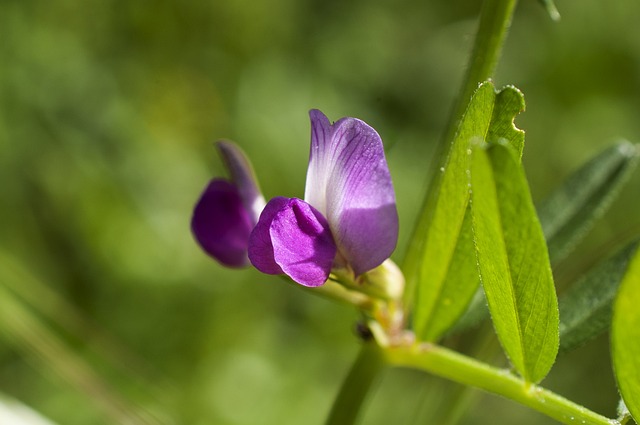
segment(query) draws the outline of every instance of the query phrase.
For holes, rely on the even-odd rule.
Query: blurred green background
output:
[[[250,155],[266,196],[302,196],[309,143],[308,109],[319,108],[333,120],[349,115],[364,119],[382,134],[396,188],[401,219],[401,241],[394,257],[399,261],[424,191],[433,147],[443,130],[469,55],[480,1],[338,0],[127,1],[117,0],[0,0],[0,391],[24,402],[60,424],[321,424],[359,346],[352,330],[358,315],[353,310],[313,296],[253,270],[228,271],[202,254],[189,232],[190,210],[210,177],[224,173],[211,141],[223,137],[237,141]],[[516,121],[528,133],[524,161],[537,200],[589,157],[621,138],[640,141],[640,1],[559,1],[562,22],[553,23],[536,1],[520,2],[495,84],[514,84],[524,92],[528,109]],[[606,335],[559,360],[544,384],[604,414],[613,416],[617,399],[610,364]],[[556,271],[559,284],[570,279],[618,243],[640,232],[640,178],[636,172],[621,196],[581,249]],[[381,390],[376,393],[363,423],[430,424],[430,405],[421,405],[434,381],[407,370],[386,373]],[[467,425],[495,423],[552,424],[551,420],[498,397],[471,393],[471,407],[460,422]]]

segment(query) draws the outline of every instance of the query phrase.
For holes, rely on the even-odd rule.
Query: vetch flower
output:
[[[218,141],[216,145],[231,176],[231,181],[219,178],[211,180],[201,196],[194,209],[191,223],[192,233],[204,251],[224,265],[230,267],[241,267],[250,265],[247,254],[250,234],[257,222],[261,212],[265,205],[265,201],[259,189],[250,163],[242,151],[233,143],[226,141]]]
[[[347,117],[331,124],[327,117],[318,110],[311,110],[310,114],[311,124],[311,145],[304,199],[277,197],[268,202],[250,236],[248,253],[251,263],[260,271],[270,274],[285,274],[300,284],[311,287],[322,285],[328,278],[332,270],[351,272],[356,277],[382,264],[395,249],[398,233],[398,218],[394,192],[380,137],[376,131],[361,120]]]

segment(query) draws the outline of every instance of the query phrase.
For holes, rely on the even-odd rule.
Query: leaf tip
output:
[[[640,145],[634,144],[625,140],[620,142],[617,146],[618,150],[621,155],[630,159],[640,156]]]
[[[547,12],[549,16],[554,22],[558,22],[561,20],[561,16],[553,1],[554,0],[540,0]]]

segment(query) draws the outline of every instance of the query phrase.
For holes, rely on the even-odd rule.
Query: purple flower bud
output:
[[[191,223],[192,233],[204,251],[224,265],[230,267],[243,267],[249,265],[247,254],[249,237],[265,204],[255,179],[250,163],[244,154],[237,146],[230,142],[220,141],[216,145],[231,175],[231,182],[223,179],[215,179],[211,181],[201,196],[194,209]]]

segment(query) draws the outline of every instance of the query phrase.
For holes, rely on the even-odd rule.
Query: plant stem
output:
[[[372,341],[364,344],[356,360],[343,383],[331,409],[326,425],[346,425],[355,423],[361,410],[363,403],[374,384],[385,364],[381,349]]]
[[[356,307],[362,311],[371,311],[373,308],[374,302],[369,296],[362,293],[347,289],[346,287],[330,278],[324,285],[317,287],[308,287],[300,285],[294,282],[284,275],[281,277],[288,283],[298,288],[317,295]]]
[[[456,100],[446,129],[440,144],[436,147],[434,167],[432,167],[430,184],[414,230],[410,239],[406,257],[402,268],[406,278],[407,287],[405,292],[404,305],[410,308],[415,291],[419,264],[422,257],[425,237],[431,221],[431,214],[440,190],[440,179],[441,173],[436,172],[445,162],[454,138],[459,122],[474,92],[479,84],[491,78],[494,72],[502,51],[502,47],[508,31],[517,0],[485,0],[483,3],[477,32],[469,64],[459,95]]]
[[[451,141],[457,128],[457,122],[463,114],[472,96],[479,84],[491,78],[494,74],[511,21],[517,0],[484,0],[482,7],[478,29],[469,65],[460,94],[456,101],[452,116],[448,125],[445,141]]]
[[[617,420],[607,418],[572,402],[550,391],[516,377],[510,371],[496,368],[440,346],[425,343],[420,345],[392,347],[384,349],[385,359],[392,365],[419,369],[464,385],[473,386],[518,402],[542,413],[562,423],[569,424],[602,425],[620,425]]]

